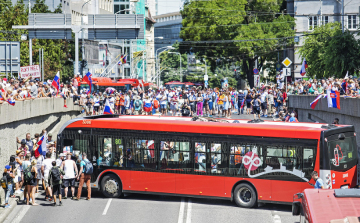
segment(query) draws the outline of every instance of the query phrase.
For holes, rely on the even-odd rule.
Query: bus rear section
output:
[[[328,130],[323,132],[321,137],[320,154],[320,172],[319,176],[323,181],[326,189],[349,188],[353,188],[357,186],[357,175],[358,153],[357,145],[356,140],[356,134],[353,126],[349,127],[336,128]]]
[[[294,201],[292,209],[292,214],[300,217],[300,223],[327,223],[352,222],[348,219],[355,219],[357,220],[360,215],[359,206],[360,208],[360,190],[356,189],[331,189],[327,190],[319,189],[305,189],[303,193],[300,193],[295,196],[296,201]]]

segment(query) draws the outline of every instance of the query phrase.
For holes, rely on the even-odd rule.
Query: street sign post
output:
[[[284,76],[287,76],[285,77],[290,76],[291,76],[291,68],[283,68],[283,72]]]
[[[289,67],[292,63],[292,62],[287,56],[282,62],[282,63],[285,67]]]
[[[204,83],[206,89],[208,85],[208,76],[206,73],[204,76]]]
[[[259,72],[260,71],[256,68],[253,69],[254,75],[257,75]]]
[[[256,87],[260,87],[260,75],[254,75],[254,86]]]
[[[278,71],[280,71],[282,66],[280,65],[282,64],[278,63],[276,65],[276,71],[280,72]]]

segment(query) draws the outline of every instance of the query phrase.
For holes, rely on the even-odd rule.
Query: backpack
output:
[[[33,178],[33,176],[31,172],[31,166],[28,166],[25,170],[24,168],[23,175],[24,173],[24,178],[25,182],[30,182]]]
[[[10,163],[14,163],[15,161],[15,155],[11,155],[10,158]]]
[[[0,181],[1,185],[1,186],[3,189],[7,189],[7,177],[5,176],[3,176]]]
[[[140,104],[139,100],[135,100],[135,107],[139,107],[140,105]]]
[[[159,104],[158,100],[154,100],[154,107],[156,110],[159,106]]]
[[[55,167],[54,166],[51,170],[52,178],[52,182],[56,184],[58,184],[60,182],[61,178],[59,168]]]
[[[84,160],[85,164],[85,169],[84,173],[87,174],[91,175],[93,172],[93,164],[92,166],[91,162],[87,161]]]

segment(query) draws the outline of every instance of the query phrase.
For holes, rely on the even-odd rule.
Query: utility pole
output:
[[[85,48],[84,43],[84,30],[82,26],[83,26],[83,8],[86,4],[90,2],[92,0],[89,0],[83,4],[81,10],[81,23],[82,39],[82,60],[84,61],[85,57],[84,46]],[[84,71],[85,73],[85,69],[83,69],[82,71],[82,75],[83,77],[85,75]]]
[[[44,52],[42,47],[42,80],[44,83]]]
[[[32,65],[32,40],[29,35],[29,65]],[[31,12],[31,4],[30,0],[29,1],[29,15]]]
[[[342,33],[344,33],[344,20],[345,22],[344,15],[344,6],[345,8],[344,4],[344,0],[342,0],[342,23],[341,21],[342,25]]]

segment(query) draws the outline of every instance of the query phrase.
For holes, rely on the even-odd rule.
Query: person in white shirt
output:
[[[165,94],[164,93],[164,92],[161,93],[160,104],[160,110],[163,115],[166,115],[167,113],[167,108],[166,110],[167,102],[167,98]]]
[[[46,193],[45,199],[46,201],[49,196],[49,201],[52,201],[52,193],[50,185],[48,181],[49,172],[52,167],[52,161],[56,161],[55,160],[51,158],[51,152],[47,152],[46,154],[46,158],[42,163],[41,170],[42,176],[43,174],[43,179],[45,183],[45,187]]]
[[[63,178],[64,180],[63,184],[64,186],[64,191],[65,197],[64,195],[63,199],[67,199],[68,192],[68,188],[70,185],[71,189],[72,195],[73,200],[75,197],[74,192],[75,194],[75,179],[77,178],[78,174],[78,170],[76,164],[71,158],[71,153],[67,153],[66,160],[62,162],[60,168],[64,170],[65,174]]]
[[[111,94],[109,98],[108,98],[110,106],[114,111],[114,105],[115,101],[114,94]]]
[[[125,108],[126,114],[128,114],[129,116],[130,112],[130,98],[129,93],[125,93],[125,100],[124,105],[125,103]]]
[[[268,98],[267,96],[268,94],[266,90],[264,90],[264,91],[261,95],[260,99],[261,103],[261,108],[263,112],[263,115],[260,117],[267,117],[267,110]]]

